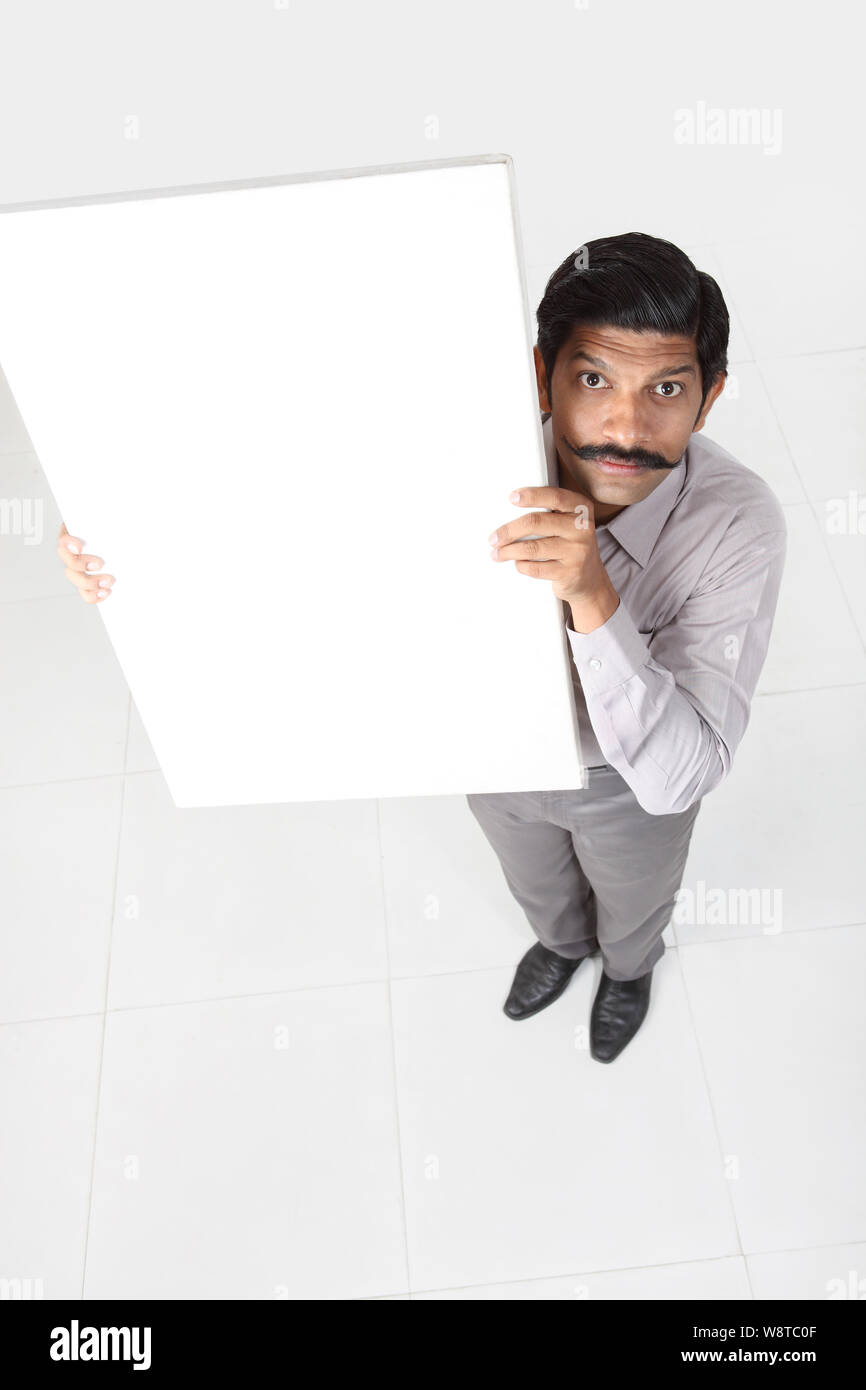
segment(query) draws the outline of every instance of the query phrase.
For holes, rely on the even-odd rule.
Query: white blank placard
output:
[[[583,785],[562,609],[549,584],[489,559],[488,534],[522,511],[507,500],[515,486],[547,483],[509,159],[498,158],[101,200],[4,211],[0,217],[0,359],[67,526],[118,576],[114,593],[92,615],[104,622],[176,804],[180,807],[572,787]]]

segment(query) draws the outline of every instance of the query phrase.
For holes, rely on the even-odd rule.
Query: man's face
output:
[[[594,500],[596,521],[606,521],[628,504],[642,500],[664,480],[681,459],[692,432],[701,429],[713,403],[724,386],[724,374],[718,376],[701,408],[701,377],[694,339],[614,328],[577,326],[558,354],[549,390],[540,350],[534,348],[540,407],[551,412],[553,437],[560,464],[560,483]],[[616,470],[615,462],[634,465]]]

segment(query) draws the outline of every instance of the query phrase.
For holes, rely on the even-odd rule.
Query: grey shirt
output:
[[[786,525],[782,506],[765,481],[700,432],[692,435],[681,460],[649,495],[596,528],[598,551],[621,602],[611,617],[591,634],[574,633],[569,606],[564,604],[583,761],[587,766],[610,764],[622,775],[647,813],[666,814],[682,811],[719,785],[728,772],[749,720],[750,704],[766,655],[785,561]],[[562,482],[548,415],[543,417],[542,432],[552,477]]]

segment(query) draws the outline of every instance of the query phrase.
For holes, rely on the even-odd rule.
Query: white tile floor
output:
[[[0,534],[0,639],[5,658],[0,697],[0,827],[5,910],[0,928],[0,1277],[41,1280],[45,1298],[140,1298],[700,1299],[861,1297],[866,1283],[862,983],[866,961],[866,904],[862,860],[866,766],[866,595],[863,533],[827,530],[828,503],[866,489],[862,306],[847,277],[863,270],[856,245],[813,278],[796,275],[803,248],[796,239],[686,248],[721,281],[732,311],[731,382],[706,431],[768,480],[787,509],[791,549],[773,642],[733,774],[703,805],[684,881],[693,905],[668,925],[649,1015],[638,1037],[611,1067],[590,1059],[586,1031],[599,960],[582,967],[560,1003],[517,1028],[500,1011],[517,959],[534,939],[462,797],[176,811],[98,616],[69,590],[53,550],[60,520],[14,403],[0,388],[0,494],[42,500],[42,543]],[[767,913],[734,911],[741,894],[767,905]],[[536,299],[547,272],[529,268]],[[713,892],[721,913],[697,910]]]

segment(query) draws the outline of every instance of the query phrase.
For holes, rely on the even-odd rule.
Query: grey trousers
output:
[[[701,801],[678,813],[653,816],[641,808],[628,784],[611,765],[588,769],[588,787],[573,790],[467,794],[467,803],[499,859],[508,886],[539,940],[561,955],[576,959],[600,949],[604,972],[616,981],[635,979],[651,970],[665,952],[662,934],[670,920],[685,867],[690,839]]]

